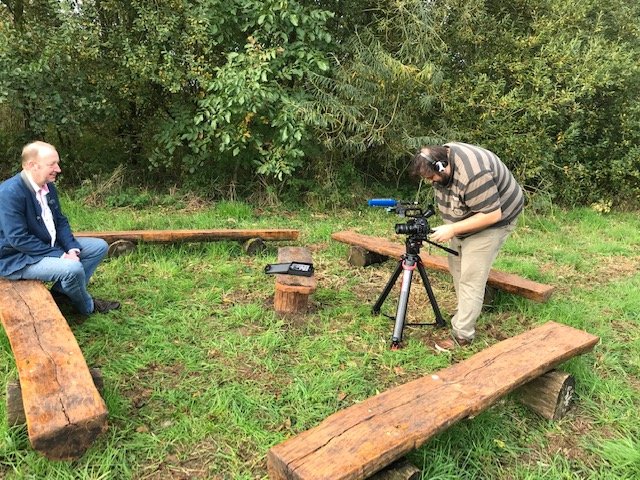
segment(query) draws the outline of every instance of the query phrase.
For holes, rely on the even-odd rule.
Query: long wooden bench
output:
[[[110,245],[109,256],[116,256],[130,252],[135,249],[135,245],[140,242],[151,243],[171,243],[204,242],[230,240],[243,242],[245,251],[251,255],[265,250],[264,241],[281,241],[285,240],[294,241],[299,238],[299,230],[287,229],[206,229],[202,230],[144,230],[89,232],[81,232],[75,233],[75,237],[91,237],[102,238]]]
[[[196,242],[201,242],[225,240],[235,240],[242,241],[254,238],[260,238],[264,240],[297,240],[299,236],[299,230],[285,229],[210,229],[206,230],[142,230],[120,231],[86,232],[75,233],[75,237],[95,237],[104,239],[108,244],[118,240],[125,240],[133,242],[163,243]]]
[[[514,274],[506,273],[491,269],[487,283],[492,287],[539,302],[546,302],[554,291],[554,287],[526,279]],[[405,246],[382,238],[364,235],[351,231],[341,231],[331,235],[331,239],[347,244],[363,248],[368,251],[398,259],[405,253]],[[449,272],[447,260],[445,256],[434,256],[423,252],[419,254],[425,267],[438,271]]]
[[[24,415],[26,419],[28,435],[33,448],[52,460],[77,459],[88,449],[98,435],[107,429],[107,408],[97,389],[85,360],[71,329],[44,284],[37,281],[10,281],[0,278],[0,317],[11,346],[18,370]]]
[[[592,349],[600,339],[588,333],[559,323],[551,322],[492,346],[459,363],[435,373],[391,389],[332,415],[316,426],[271,448],[267,455],[268,472],[271,479],[326,480],[366,479],[458,421],[475,416],[492,405],[506,394],[531,381],[565,361]]]

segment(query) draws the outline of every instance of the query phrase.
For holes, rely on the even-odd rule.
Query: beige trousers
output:
[[[449,247],[458,252],[459,256],[449,255],[448,260],[449,268],[452,275],[458,302],[456,314],[451,319],[453,334],[460,339],[472,340],[475,335],[475,326],[482,309],[486,283],[492,265],[500,249],[510,234],[515,228],[517,220],[505,226],[494,228],[488,228],[464,238],[453,237]]]

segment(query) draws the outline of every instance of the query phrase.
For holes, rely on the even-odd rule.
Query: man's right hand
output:
[[[77,261],[80,261],[80,259],[78,255],[75,251],[71,251],[64,254],[61,258]]]

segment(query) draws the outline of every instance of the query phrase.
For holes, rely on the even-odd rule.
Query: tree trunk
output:
[[[279,313],[306,313],[308,308],[308,301],[309,295],[315,291],[317,283],[314,275],[309,277],[281,274],[276,275],[274,302],[274,310]],[[282,247],[278,249],[278,263],[302,262],[312,264],[312,259],[311,254],[306,248],[300,247]]]

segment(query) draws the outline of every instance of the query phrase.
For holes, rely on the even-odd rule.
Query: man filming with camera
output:
[[[444,224],[433,228],[429,238],[432,242],[450,242],[450,248],[459,253],[448,257],[449,269],[452,275],[457,298],[457,310],[451,320],[452,328],[452,337],[436,342],[436,350],[445,351],[470,345],[475,336],[475,326],[482,309],[486,284],[491,267],[500,249],[516,225],[518,216],[523,209],[524,199],[522,190],[512,174],[497,155],[483,148],[463,143],[452,142],[441,146],[424,146],[414,157],[411,166],[411,174],[432,182],[438,207]]]

